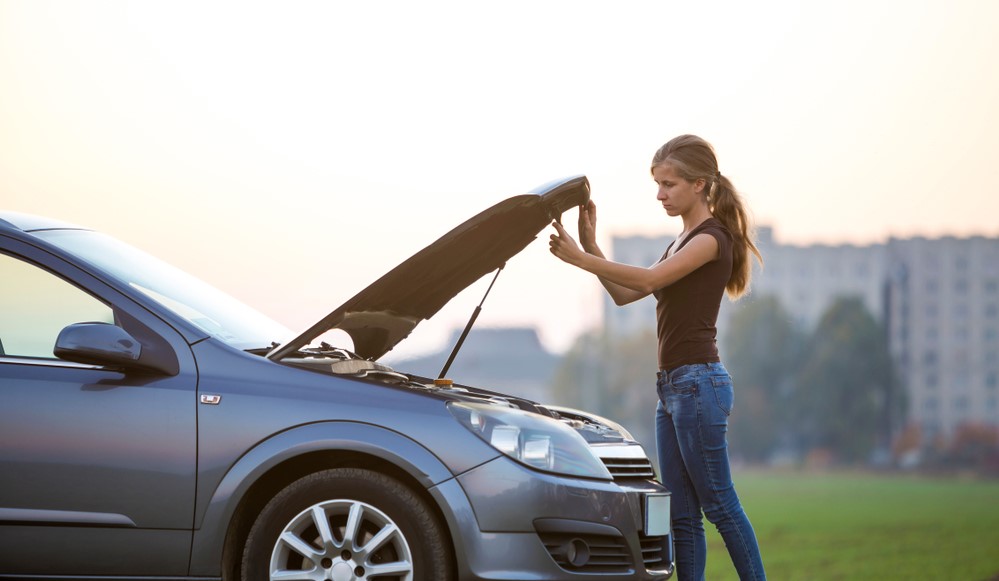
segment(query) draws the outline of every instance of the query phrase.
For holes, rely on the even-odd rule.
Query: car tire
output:
[[[276,579],[343,579],[356,580],[374,578],[380,581],[433,581],[454,579],[450,547],[441,524],[425,501],[402,483],[381,473],[357,468],[339,468],[313,473],[291,483],[266,504],[250,530],[242,557],[242,578],[253,581]]]

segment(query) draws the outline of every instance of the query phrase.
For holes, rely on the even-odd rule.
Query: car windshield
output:
[[[34,232],[38,236],[110,274],[151,298],[212,336],[240,349],[269,347],[272,342],[283,342],[294,336],[290,330],[230,296],[193,276],[144,252],[102,233],[84,230],[51,230]]]

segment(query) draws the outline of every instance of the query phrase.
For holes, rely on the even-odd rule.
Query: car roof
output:
[[[25,232],[30,232],[43,230],[64,229],[85,229],[80,226],[50,218],[24,213],[9,211],[0,211],[0,228],[17,230]]]

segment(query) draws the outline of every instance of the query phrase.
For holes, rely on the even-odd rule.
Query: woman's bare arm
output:
[[[590,200],[585,204],[579,207],[578,225],[579,241],[582,248],[586,253],[605,259],[605,256],[597,244],[596,237],[597,208],[594,200]],[[625,305],[640,299],[646,295],[615,283],[603,277],[597,277],[600,282],[617,305]]]
[[[566,262],[598,276],[614,300],[616,304],[627,304],[673,283],[717,257],[719,249],[717,240],[709,234],[700,234],[691,239],[683,248],[670,257],[650,267],[646,268],[618,263],[608,260],[601,255],[584,252],[558,222],[553,224],[557,233],[550,236],[550,250],[557,257]]]

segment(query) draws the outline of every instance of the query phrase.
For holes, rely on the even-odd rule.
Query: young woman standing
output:
[[[683,135],[670,140],[655,153],[650,173],[658,186],[658,199],[669,216],[681,216],[683,230],[656,265],[645,268],[608,261],[596,243],[596,205],[591,201],[580,207],[579,228],[581,249],[558,222],[550,241],[550,250],[557,258],[596,275],[617,305],[627,304],[651,294],[656,298],[658,353],[656,436],[663,483],[672,491],[671,516],[678,580],[703,580],[707,551],[701,511],[718,528],[741,579],[766,579],[756,535],[741,505],[732,481],[727,450],[726,433],[733,402],[732,380],[719,358],[716,342],[716,321],[723,293],[738,298],[748,289],[751,273],[751,253],[763,261],[750,236],[747,212],[731,182],[720,173],[714,151],[709,143],[694,135]]]

